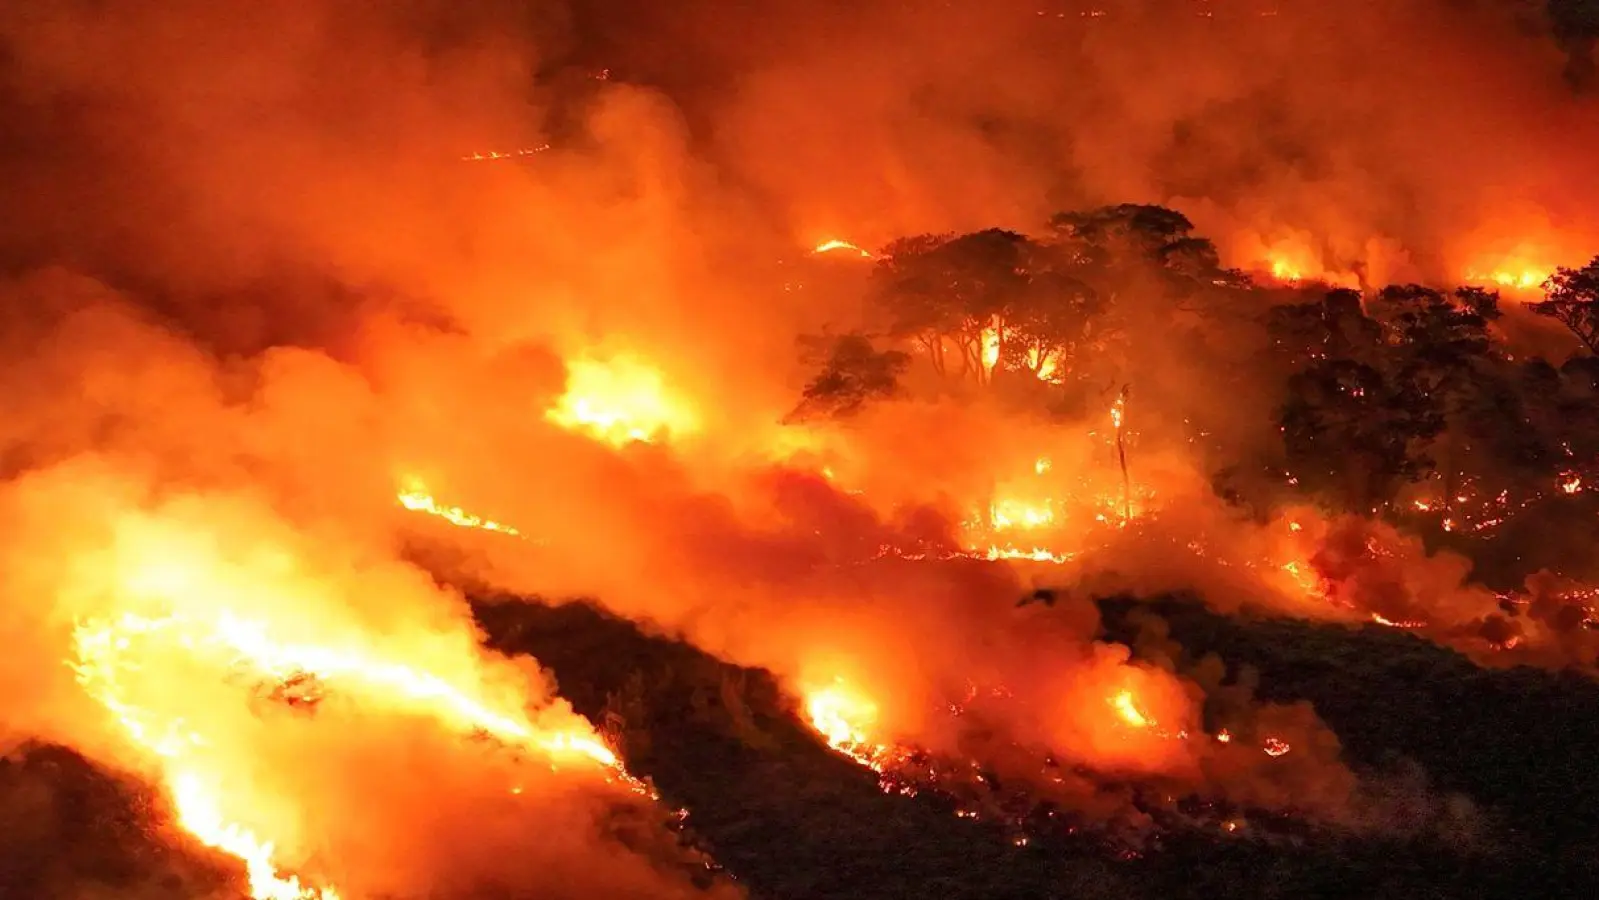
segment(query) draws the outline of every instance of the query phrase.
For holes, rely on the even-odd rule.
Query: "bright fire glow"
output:
[[[991,526],[997,530],[1024,529],[1036,529],[1051,525],[1055,520],[1055,514],[1046,501],[1040,504],[1033,504],[1018,500],[1006,499],[991,504],[989,512]]]
[[[995,316],[990,326],[982,330],[980,337],[980,360],[984,373],[992,373],[998,364],[1001,352],[1002,338],[999,317]]]
[[[1301,271],[1291,263],[1284,259],[1272,259],[1270,263],[1270,272],[1275,279],[1292,283],[1300,281],[1303,276]]]
[[[244,867],[253,900],[338,900],[335,888],[311,886],[280,869],[275,842],[260,833],[270,820],[247,799],[250,779],[238,722],[265,693],[290,708],[319,705],[325,693],[373,709],[420,714],[455,733],[492,737],[510,748],[535,752],[552,763],[596,768],[637,793],[654,796],[644,784],[631,776],[587,722],[567,712],[557,728],[539,726],[519,707],[502,708],[477,693],[472,682],[458,682],[375,650],[372,635],[345,631],[327,640],[285,639],[280,632],[307,612],[291,613],[293,587],[262,588],[259,571],[234,571],[230,562],[200,549],[215,546],[185,532],[168,532],[154,525],[130,535],[131,569],[115,571],[105,588],[118,604],[77,621],[67,661],[81,689],[108,713],[116,733],[151,759],[159,782],[168,791],[178,824],[205,845],[237,858]],[[271,573],[294,561],[269,553]],[[258,606],[270,616],[260,618],[244,610]],[[231,597],[245,606],[221,605]]]
[[[1464,277],[1468,283],[1485,286],[1493,286],[1517,292],[1531,292],[1541,287],[1554,273],[1554,267],[1518,267],[1513,265],[1506,268],[1498,268],[1486,271],[1476,270],[1467,272]]]
[[[1119,692],[1111,698],[1110,703],[1122,720],[1131,726],[1139,728],[1148,728],[1152,722],[1138,709],[1131,691],[1124,690]]]
[[[406,510],[424,513],[441,519],[457,527],[473,528],[520,537],[521,532],[513,526],[487,519],[468,512],[460,507],[444,505],[429,493],[423,483],[415,478],[405,479],[405,486],[395,497]]]
[[[818,244],[814,247],[812,252],[819,255],[839,252],[865,259],[874,258],[872,253],[850,242],[838,239],[829,239]]]
[[[871,734],[878,724],[880,712],[877,704],[845,683],[842,679],[835,679],[830,685],[806,692],[805,709],[811,725],[834,750],[881,774],[895,754],[894,747],[873,741]]]
[[[680,434],[696,430],[699,417],[669,392],[659,371],[630,357],[618,356],[605,363],[586,357],[569,363],[567,389],[554,408],[545,413],[549,420],[565,428],[585,432],[598,439],[618,446],[638,442],[651,442],[668,433]]]

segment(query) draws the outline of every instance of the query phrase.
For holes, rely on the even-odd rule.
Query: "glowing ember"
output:
[[[477,151],[462,157],[462,161],[494,161],[533,156],[551,149],[549,143],[534,147],[520,148],[510,151],[490,151],[486,153]]]
[[[1275,757],[1280,757],[1290,752],[1291,748],[1288,742],[1275,737],[1267,737],[1263,743],[1263,750],[1268,756]]]
[[[874,258],[872,253],[852,243],[837,239],[830,239],[820,243],[813,248],[812,253],[819,255],[839,252],[865,259]]]
[[[1232,739],[1231,733],[1224,728],[1215,735],[1215,739],[1220,743],[1230,743]]]
[[[1583,488],[1583,480],[1580,475],[1568,474],[1563,476],[1559,486],[1562,492],[1569,495],[1581,492]]]
[[[406,479],[405,488],[396,495],[397,500],[405,509],[437,517],[457,527],[473,528],[520,537],[521,532],[514,527],[472,514],[457,506],[449,506],[442,504],[429,494],[423,484],[415,479]]]
[[[1393,620],[1376,613],[1371,613],[1370,616],[1373,622],[1389,627],[1410,629],[1426,627],[1426,623],[1418,620]]]
[[[562,427],[586,432],[596,438],[619,446],[636,442],[650,442],[669,432],[678,433],[693,431],[698,425],[698,417],[671,397],[660,372],[629,357],[616,357],[606,364],[589,358],[569,363],[567,389],[554,408],[546,412],[546,418]]]

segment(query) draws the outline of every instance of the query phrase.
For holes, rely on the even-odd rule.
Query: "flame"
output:
[[[1511,263],[1508,267],[1488,270],[1468,270],[1463,277],[1465,281],[1472,284],[1496,286],[1506,290],[1518,292],[1530,292],[1539,289],[1554,273],[1554,266],[1520,266]]]
[[[879,706],[868,697],[851,687],[841,678],[835,678],[829,685],[806,691],[804,700],[806,712],[812,728],[836,751],[881,774],[898,754],[897,748],[874,741],[871,734],[878,725],[880,713]]]
[[[1131,726],[1139,728],[1149,728],[1152,724],[1151,720],[1138,709],[1131,691],[1123,690],[1114,695],[1109,701],[1123,721]]]
[[[1301,270],[1285,259],[1279,258],[1268,260],[1271,276],[1279,280],[1294,283],[1301,281],[1303,277]]]
[[[1559,486],[1561,491],[1566,494],[1571,495],[1581,492],[1583,488],[1583,478],[1579,475],[1569,473],[1563,476]]]
[[[991,526],[997,530],[1022,529],[1035,529],[1051,525],[1055,520],[1055,515],[1047,500],[1036,504],[1018,500],[1006,499],[996,501],[990,505],[989,514]]]
[[[479,529],[514,536],[522,536],[517,528],[472,514],[457,506],[448,506],[441,503],[432,496],[420,480],[413,478],[406,478],[403,489],[396,494],[397,501],[407,510],[424,513],[441,519],[457,527]]]
[[[250,783],[232,750],[242,738],[226,721],[227,709],[215,705],[219,696],[238,700],[243,714],[257,693],[237,680],[272,686],[272,695],[293,707],[319,704],[324,689],[378,707],[419,713],[455,732],[493,737],[509,747],[535,751],[555,765],[569,762],[594,767],[637,793],[654,796],[645,784],[627,773],[616,755],[580,717],[559,728],[539,727],[520,709],[500,709],[463,686],[424,669],[374,653],[349,638],[324,642],[281,640],[271,622],[206,602],[211,596],[250,595],[223,572],[205,568],[203,559],[177,562],[158,556],[159,546],[140,546],[135,570],[120,573],[113,585],[119,607],[80,619],[73,630],[68,663],[81,689],[107,712],[117,734],[150,758],[173,803],[177,823],[203,844],[236,858],[244,867],[253,900],[339,900],[335,887],[313,887],[282,870],[275,843],[259,832],[262,810],[241,809],[240,785]],[[136,612],[129,604],[157,600],[164,609],[154,615]]]
[[[567,391],[546,415],[547,419],[565,428],[586,432],[597,439],[619,446],[637,442],[652,442],[666,433],[687,433],[698,428],[698,416],[668,393],[661,372],[630,357],[618,356],[605,363],[587,357],[569,363]]]
[[[1254,235],[1241,235],[1238,245],[1238,260],[1246,268],[1260,273],[1281,284],[1295,286],[1308,281],[1323,283],[1331,286],[1359,288],[1359,279],[1353,273],[1333,271],[1325,263],[1325,259],[1311,235],[1301,234],[1269,241]]]
[[[811,252],[818,255],[844,251],[864,259],[874,258],[872,253],[850,242],[838,239],[829,239],[818,243]]]
[[[1002,340],[999,317],[995,316],[991,324],[980,333],[980,360],[984,373],[991,373],[997,366],[1000,355]]]

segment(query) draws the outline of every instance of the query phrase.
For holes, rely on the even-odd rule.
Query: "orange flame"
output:
[[[1554,273],[1554,267],[1525,267],[1511,264],[1506,268],[1498,268],[1486,271],[1472,270],[1464,274],[1465,282],[1485,286],[1494,286],[1514,292],[1532,292],[1540,288]]]
[[[586,432],[597,439],[619,446],[637,442],[651,442],[668,433],[687,433],[698,429],[698,416],[669,392],[659,371],[631,357],[617,356],[606,362],[585,358],[569,363],[567,389],[554,408],[545,413],[547,419],[564,428]]]
[[[470,513],[460,507],[444,505],[431,495],[420,480],[413,478],[406,478],[404,487],[396,496],[397,501],[407,510],[424,513],[441,519],[457,527],[478,529],[521,537],[521,532],[515,527]]]
[[[1152,721],[1138,709],[1131,691],[1123,690],[1112,697],[1109,702],[1123,721],[1134,727],[1141,728],[1151,727]]]
[[[880,711],[876,703],[851,687],[840,678],[825,687],[810,690],[805,693],[805,707],[811,726],[836,751],[881,774],[897,754],[894,747],[874,741],[870,733],[878,726]]]
[[[850,242],[838,239],[829,239],[818,244],[812,249],[813,254],[820,255],[843,251],[865,259],[874,258],[872,253]]]
[[[326,643],[284,641],[273,635],[270,623],[205,603],[210,596],[235,594],[229,576],[193,565],[142,560],[115,582],[116,595],[127,602],[158,600],[169,609],[155,616],[126,609],[81,619],[74,629],[69,664],[81,689],[107,711],[123,738],[151,757],[173,803],[178,824],[204,844],[238,859],[244,867],[253,900],[338,900],[340,894],[332,887],[312,887],[281,870],[274,843],[234,817],[255,818],[260,814],[234,809],[240,802],[228,785],[238,780],[237,761],[227,757],[228,731],[205,732],[199,722],[223,712],[176,685],[197,684],[196,675],[226,692],[231,675],[241,672],[282,689],[309,681],[376,704],[422,713],[455,732],[488,734],[511,746],[532,750],[555,762],[571,761],[598,768],[633,791],[653,797],[647,786],[625,771],[615,753],[576,715],[570,726],[554,729],[537,726],[520,710],[497,709],[462,686],[426,670],[377,655],[345,640]]]

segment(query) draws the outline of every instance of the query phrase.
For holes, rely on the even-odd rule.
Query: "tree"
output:
[[[1365,314],[1363,298],[1359,292],[1346,289],[1334,289],[1309,302],[1279,305],[1268,310],[1266,317],[1267,331],[1276,355],[1297,371],[1317,360],[1352,359],[1375,364],[1382,353],[1382,326]]]
[[[1060,267],[1057,255],[1023,235],[997,228],[951,237],[928,234],[891,243],[874,273],[873,300],[890,337],[912,340],[923,349],[935,373],[989,384],[996,371],[1024,371],[1044,381],[1068,370],[1079,347],[1087,341],[1101,309],[1095,290],[1068,268]],[[952,367],[947,353],[952,346],[958,362]]]
[[[1057,381],[1068,373],[1079,353],[1092,339],[1096,322],[1103,310],[1098,294],[1087,284],[1069,274],[1044,270],[1033,275],[1028,286],[1008,306],[1001,317],[1002,332],[999,336],[999,365],[1008,371],[1026,371],[1038,380]]]
[[[1467,419],[1482,412],[1486,398],[1479,396],[1494,380],[1488,324],[1499,317],[1498,293],[1468,286],[1447,294],[1421,285],[1391,285],[1380,291],[1373,307],[1384,328],[1391,353],[1386,367],[1390,378],[1401,384],[1444,423],[1434,440],[1433,454],[1443,479],[1438,510],[1442,520],[1449,522],[1462,476],[1477,444],[1463,431]]]
[[[1545,300],[1531,305],[1534,312],[1554,319],[1562,324],[1583,343],[1590,353],[1599,354],[1599,256],[1580,269],[1560,268],[1544,284]]]
[[[877,350],[869,337],[857,332],[834,336],[828,335],[801,337],[802,356],[808,361],[821,363],[821,371],[806,384],[799,404],[783,420],[785,424],[817,418],[847,418],[860,412],[869,401],[893,398],[901,393],[899,381],[910,362],[908,354],[894,350]]]
[[[957,374],[985,381],[984,334],[1009,303],[1025,289],[1028,279],[1027,263],[1031,256],[1031,243],[1025,236],[998,228],[952,237],[924,235],[891,243],[874,274],[873,300],[887,317],[889,336],[913,339],[923,346],[936,372],[947,374],[946,342],[955,344],[960,366]]]
[[[1130,268],[1146,268],[1170,278],[1179,285],[1243,284],[1240,276],[1221,267],[1218,253],[1212,241],[1192,235],[1194,224],[1180,212],[1156,205],[1124,204],[1081,211],[1057,213],[1049,222],[1054,245],[1070,263],[1086,272],[1108,275]]]
[[[1387,378],[1378,368],[1353,359],[1319,359],[1289,378],[1287,399],[1280,412],[1279,421],[1289,467],[1304,487],[1331,495],[1350,510],[1369,511],[1387,503],[1400,483],[1418,480],[1430,473],[1432,462],[1421,449],[1443,428],[1443,420],[1431,404],[1404,383]]]

